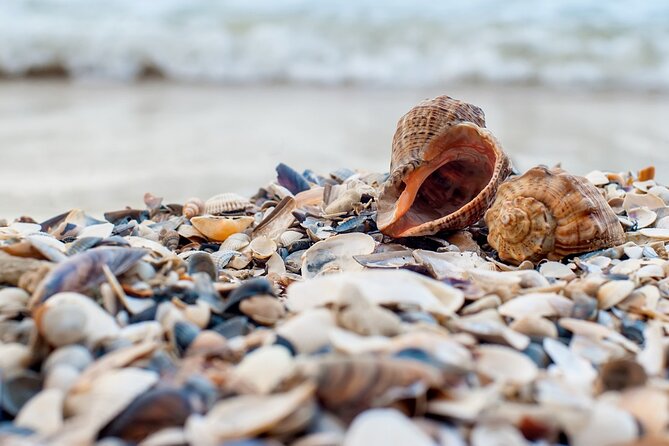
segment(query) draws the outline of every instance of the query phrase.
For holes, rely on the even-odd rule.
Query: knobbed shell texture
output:
[[[379,195],[377,225],[384,234],[394,237],[418,236],[434,234],[440,231],[465,228],[479,220],[494,198],[498,186],[508,175],[510,171],[508,158],[495,138],[485,127],[483,111],[477,107],[443,95],[420,103],[400,119],[393,139],[390,175]]]
[[[524,260],[538,261],[543,258],[559,260],[568,255],[601,249],[621,244],[625,241],[624,231],[613,211],[594,185],[583,177],[571,175],[559,168],[549,169],[543,165],[531,169],[523,175],[509,180],[500,186],[494,203],[486,213],[485,220],[489,228],[488,243],[499,252],[500,259],[518,264]]]

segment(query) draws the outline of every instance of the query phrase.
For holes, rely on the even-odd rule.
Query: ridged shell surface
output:
[[[390,175],[379,195],[377,225],[382,232],[393,237],[419,236],[433,234],[443,230],[453,230],[467,227],[480,219],[493,200],[498,186],[510,173],[509,160],[494,136],[486,129],[482,110],[476,106],[445,96],[440,96],[420,103],[400,119],[393,139]]]
[[[208,199],[204,205],[204,212],[207,214],[214,215],[240,211],[244,210],[251,205],[248,199],[234,193],[222,193]]]
[[[571,175],[559,168],[550,169],[544,166],[539,166],[529,170],[523,175],[511,179],[500,186],[494,203],[486,213],[485,220],[489,228],[488,243],[499,252],[500,259],[518,264],[524,260],[537,261],[544,258],[559,260],[566,256],[623,244],[625,240],[624,231],[613,211],[596,187],[583,177]]]

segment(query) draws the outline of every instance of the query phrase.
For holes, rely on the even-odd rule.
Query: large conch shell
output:
[[[537,261],[544,258],[559,260],[568,255],[592,251],[625,243],[624,231],[612,209],[593,184],[583,177],[571,175],[559,168],[550,168],[539,166],[531,169],[523,175],[510,179],[499,187],[496,199],[485,215],[485,221],[489,228],[488,243],[497,250],[502,260],[518,264],[524,260]]]
[[[510,172],[509,161],[496,139],[485,127],[483,111],[479,108],[444,95],[420,103],[400,119],[393,139],[390,175],[379,195],[377,225],[384,234],[394,237],[418,236],[433,234],[443,230],[463,229],[480,219],[493,200],[498,186]]]

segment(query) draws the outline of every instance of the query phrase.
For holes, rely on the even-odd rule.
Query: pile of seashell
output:
[[[635,174],[594,172],[579,178],[556,168],[538,167],[508,179],[510,161],[484,126],[481,109],[443,97],[420,104],[399,121],[390,176],[341,169],[325,176],[278,165],[277,179],[248,198],[229,193],[173,205],[146,193],[145,208],[107,212],[101,221],[75,209],[40,223],[24,217],[0,226],[0,424],[0,445],[45,445],[239,446],[504,445],[558,444],[576,446],[669,444],[669,378],[666,371],[669,319],[669,189],[655,182],[652,167]]]

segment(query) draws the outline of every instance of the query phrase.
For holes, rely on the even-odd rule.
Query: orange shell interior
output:
[[[479,138],[468,137],[464,140],[458,141],[456,146],[442,147],[437,140],[430,151],[440,152],[436,157],[424,163],[405,177],[400,187],[401,193],[396,203],[393,222],[385,232],[399,236],[411,229],[429,222],[440,219],[456,212],[468,203],[475,199],[491,180],[494,173],[496,158],[495,152]]]

